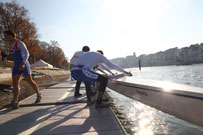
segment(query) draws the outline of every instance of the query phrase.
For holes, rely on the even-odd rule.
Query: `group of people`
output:
[[[92,92],[91,85],[92,83],[97,82],[101,85],[99,85],[99,90],[97,99],[96,103],[96,107],[101,107],[103,106],[102,102],[102,98],[103,96],[108,82],[109,76],[102,70],[98,67],[101,67],[105,69],[111,74],[113,74],[109,69],[110,68],[127,74],[131,76],[131,73],[126,71],[118,66],[114,64],[106,58],[101,50],[95,51],[90,51],[90,49],[88,46],[84,46],[81,51],[76,52],[71,59],[70,63],[71,71],[71,76],[76,80],[77,80],[75,89],[75,93],[74,96],[79,97],[83,95],[79,93],[81,82],[84,82],[86,91],[87,99],[87,105],[89,105],[93,104],[91,97],[91,95],[95,94]],[[32,87],[35,91],[37,96],[36,99],[35,103],[39,103],[41,100],[42,96],[37,85],[33,80],[31,76],[30,63],[28,62],[29,54],[28,50],[25,44],[21,41],[16,38],[16,33],[10,30],[6,30],[8,31],[4,31],[4,40],[8,42],[9,44],[10,53],[11,53],[13,58],[14,64],[12,71],[13,89],[13,100],[12,100],[10,105],[15,109],[19,108],[19,103],[18,105],[20,92],[19,85],[21,75],[23,74],[25,79]],[[104,73],[105,74],[101,74],[95,71],[97,69],[101,70],[100,71]],[[108,68],[106,66],[110,67]]]
[[[122,72],[126,74],[131,75],[131,73],[126,71],[120,67],[114,64],[104,56],[102,51],[100,50],[99,50],[96,52],[93,51],[89,52],[90,49],[89,48],[88,46],[84,46],[82,50],[83,51],[76,52],[73,56],[71,60],[71,76],[77,81],[75,89],[75,97],[79,96],[80,95],[79,91],[79,87],[78,83],[84,82],[86,91],[87,99],[87,105],[91,105],[93,103],[91,100],[91,91],[92,93],[91,87],[91,83],[94,82],[99,82],[99,90],[97,100],[95,106],[97,107],[101,107],[106,106],[106,104],[102,104],[102,100],[105,90],[106,89],[109,77],[107,74],[100,74],[94,70],[98,68],[104,73],[99,67],[102,67],[112,74],[114,74],[105,66],[107,66],[112,69]],[[84,48],[88,48],[89,49],[84,50]]]

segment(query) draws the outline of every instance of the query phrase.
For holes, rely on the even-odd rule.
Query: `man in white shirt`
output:
[[[70,61],[70,69],[73,67],[78,60],[84,53],[89,52],[90,48],[88,46],[84,46],[82,49],[82,51],[78,51],[74,53],[74,54]],[[75,92],[74,96],[77,97],[79,97],[83,95],[79,93],[81,82],[82,81],[77,81],[76,84],[75,88]]]
[[[103,73],[103,76],[109,76],[110,73],[110,75],[114,75],[114,73],[108,68],[103,64],[101,62],[100,64],[96,66],[92,69],[95,69],[93,70],[97,72],[98,71],[101,73]],[[99,82],[95,81],[96,82],[92,82],[92,84],[93,86],[92,85],[93,89],[92,90],[96,91],[99,87]],[[101,50],[97,50],[97,52],[98,52],[103,55],[104,55],[103,51]],[[106,71],[109,73],[108,75],[105,71]]]
[[[97,97],[96,107],[101,107],[104,106],[100,103],[102,103],[102,98],[106,88],[108,82],[108,78],[98,73],[93,70],[94,67],[100,64],[104,64],[111,68],[121,72],[125,73],[129,75],[133,75],[131,73],[126,71],[118,66],[114,64],[110,61],[104,56],[98,52],[88,52],[84,54],[83,54],[75,64],[76,65],[72,68],[71,73],[72,77],[76,80],[85,82],[86,84],[86,92],[88,92],[91,90],[88,90],[90,86],[91,82],[97,81],[100,82],[98,98]],[[87,93],[87,103],[89,106],[92,102],[91,103],[91,98],[89,93]]]

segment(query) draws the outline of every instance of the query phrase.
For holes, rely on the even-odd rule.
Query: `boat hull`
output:
[[[108,88],[109,88],[132,99],[139,101],[145,104],[155,108],[164,112],[175,116],[186,121],[190,122],[203,127],[203,95],[202,93],[198,93],[186,91],[177,90],[165,91],[163,88],[145,85],[141,84],[131,83],[123,81],[111,80],[108,84]]]

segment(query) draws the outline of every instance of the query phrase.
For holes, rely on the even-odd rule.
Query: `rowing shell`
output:
[[[125,75],[118,75],[109,80],[108,87],[109,88],[115,91],[128,97],[141,102],[164,112],[175,116],[179,118],[192,123],[203,127],[203,89],[189,86],[171,83],[161,81],[147,80],[138,80],[128,77],[123,76]]]

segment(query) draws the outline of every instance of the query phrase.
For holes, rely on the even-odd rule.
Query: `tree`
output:
[[[37,55],[38,56],[40,52],[40,50],[37,50],[40,48],[38,42],[38,38],[36,28],[34,23],[30,21],[30,19],[28,15],[28,10],[24,8],[25,7],[19,5],[14,1],[13,1],[10,3],[7,2],[5,3],[0,2],[0,30],[1,34],[4,30],[11,30],[17,33],[17,38],[23,41],[26,45],[30,53],[30,61],[33,62],[35,61]]]
[[[29,59],[30,63],[32,63],[40,59],[42,59],[56,67],[66,67],[68,66],[68,62],[65,56],[63,51],[60,47],[59,43],[56,41],[51,41],[51,44],[44,42],[38,40],[37,30],[34,23],[30,21],[30,19],[28,15],[28,10],[26,9],[22,6],[18,5],[16,1],[13,1],[10,3],[7,2],[5,3],[0,2],[0,34],[2,34],[4,30],[11,30],[17,33],[17,39],[22,40],[26,45],[30,54],[30,58]],[[1,46],[3,45],[0,41]]]
[[[51,44],[46,43],[48,42],[40,41],[39,44],[41,50],[41,54],[40,54],[38,59],[42,59],[47,62],[49,63],[51,62],[48,62],[49,57],[49,53],[48,49],[50,45]]]
[[[51,64],[55,67],[62,68],[66,68],[67,70],[68,66],[68,60],[67,60],[63,51],[60,47],[60,44],[56,41],[51,41],[51,43],[43,42],[39,42],[40,47],[41,51],[41,54],[39,59],[42,59],[47,62]]]

